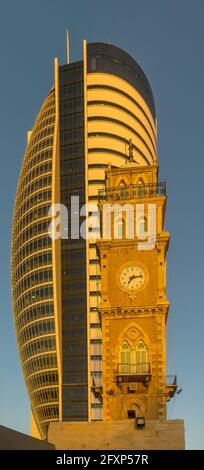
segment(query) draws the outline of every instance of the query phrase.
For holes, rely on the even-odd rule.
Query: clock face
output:
[[[135,292],[145,287],[145,286],[147,282],[147,274],[146,269],[142,266],[138,264],[134,264],[128,263],[128,264],[124,266],[120,269],[119,276],[119,280],[120,288],[125,291],[128,292]]]

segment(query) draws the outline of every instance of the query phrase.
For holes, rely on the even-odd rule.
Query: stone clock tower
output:
[[[166,380],[166,335],[165,330],[169,307],[169,302],[166,295],[166,257],[169,241],[169,233],[164,230],[165,209],[167,196],[165,183],[158,183],[158,166],[139,166],[130,159],[123,167],[114,169],[110,165],[106,173],[106,181],[105,190],[99,193],[99,207],[101,215],[102,229],[102,237],[97,243],[101,269],[101,299],[99,305],[102,327],[103,381],[103,389],[101,397],[103,401],[103,420],[108,421],[115,421],[143,417],[147,420],[166,420],[166,401],[172,397],[176,390],[176,377],[172,378],[170,384]],[[107,228],[109,228],[109,233],[107,238]],[[104,229],[106,224],[106,234]]]

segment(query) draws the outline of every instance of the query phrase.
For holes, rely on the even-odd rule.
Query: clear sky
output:
[[[26,131],[31,128],[41,105],[53,82],[53,58],[57,55],[61,64],[65,62],[65,29],[69,27],[71,47],[71,61],[82,58],[82,40],[109,42],[122,48],[135,58],[148,76],[155,96],[158,121],[158,135],[160,180],[168,183],[167,228],[172,234],[168,259],[168,293],[171,303],[168,330],[169,373],[177,373],[182,392],[169,407],[169,418],[185,418],[187,449],[204,449],[204,409],[203,405],[204,383],[203,368],[204,346],[204,263],[203,241],[204,237],[203,206],[204,182],[204,30],[204,2],[200,0],[105,0],[101,1],[85,0],[1,0],[0,23],[0,123],[0,154],[1,162],[0,181],[1,227],[0,294],[1,304],[0,327],[0,423],[24,432],[29,432],[29,404],[17,353],[12,316],[10,285],[10,246],[12,213],[18,175],[26,144]]]

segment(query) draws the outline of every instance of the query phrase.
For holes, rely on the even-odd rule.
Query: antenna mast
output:
[[[66,35],[66,61],[68,65],[70,62],[70,50],[69,39],[69,35],[68,30],[67,28]]]

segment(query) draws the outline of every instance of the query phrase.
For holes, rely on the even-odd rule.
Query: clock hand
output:
[[[141,278],[144,276],[140,275],[135,276],[137,275],[132,275],[129,280],[128,283],[129,285],[131,281],[137,278]]]

